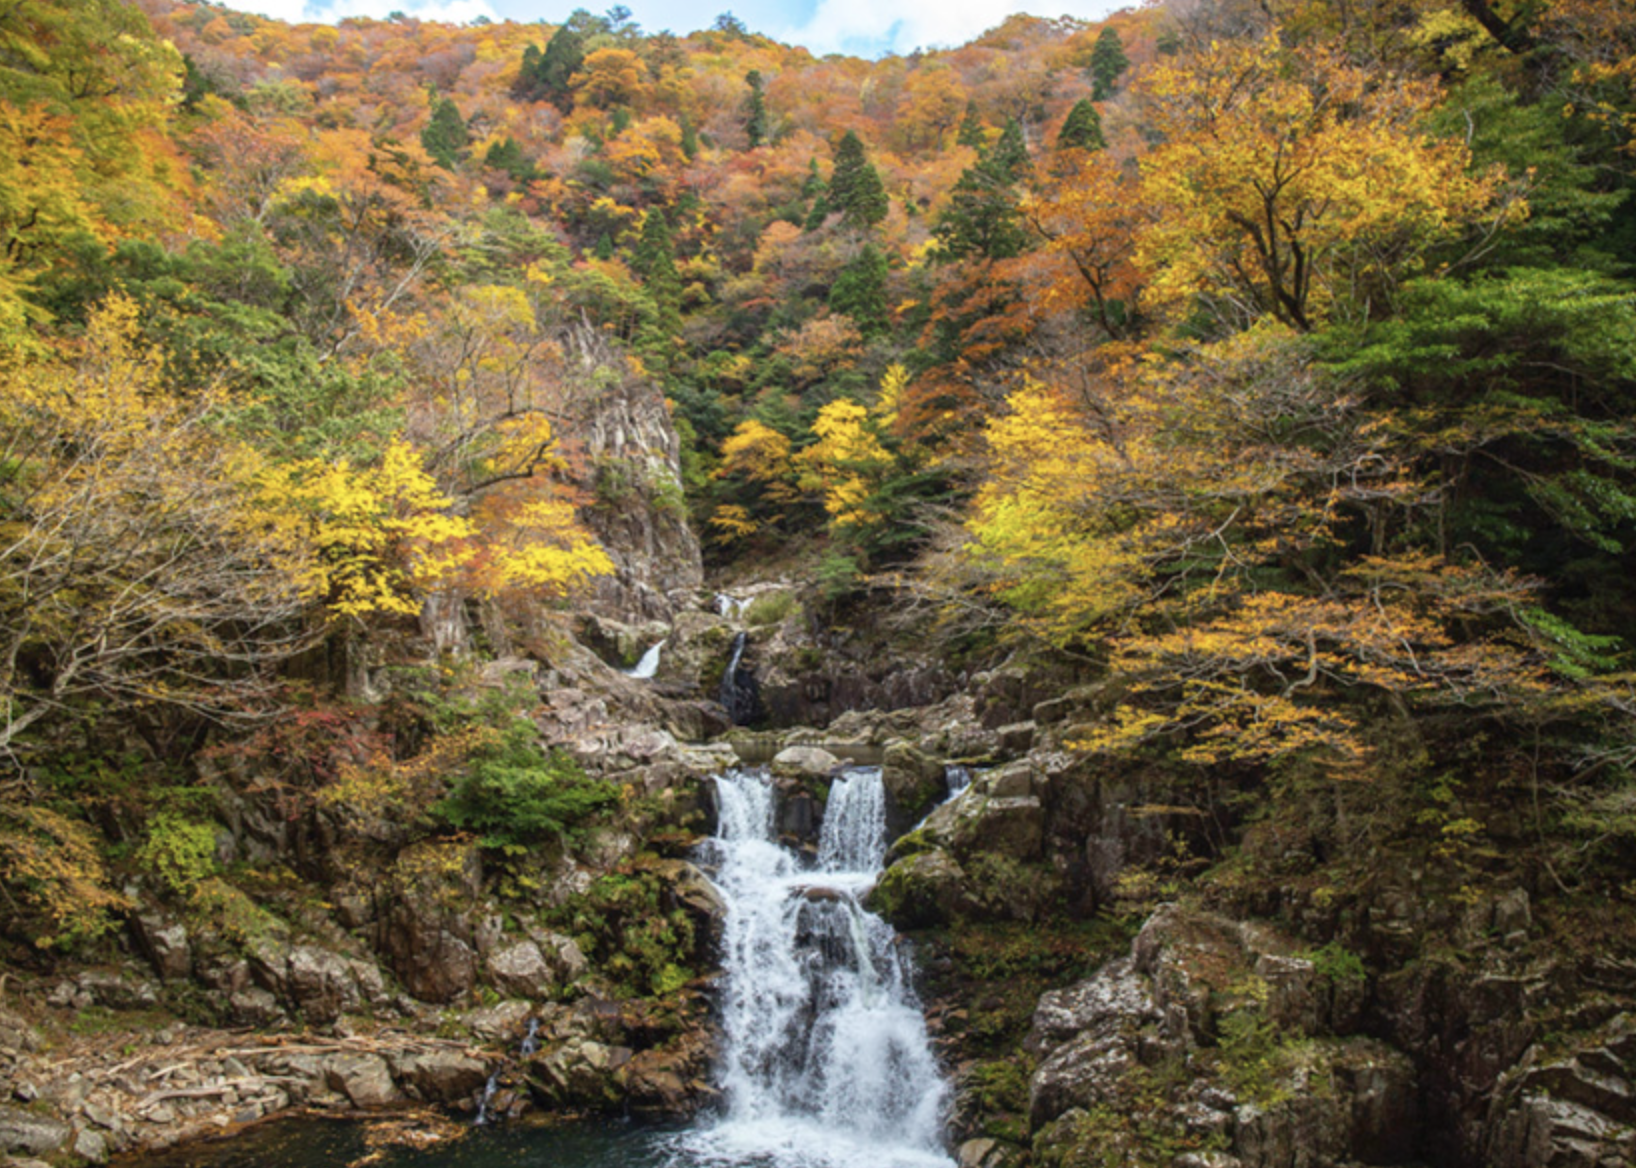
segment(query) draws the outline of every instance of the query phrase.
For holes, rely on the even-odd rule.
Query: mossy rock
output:
[[[974,908],[966,891],[967,876],[952,856],[942,850],[931,850],[910,857],[892,865],[869,894],[868,907],[899,929],[930,928],[945,924]]]

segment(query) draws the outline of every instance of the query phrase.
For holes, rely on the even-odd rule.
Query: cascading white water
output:
[[[648,648],[635,666],[627,671],[627,675],[635,679],[652,679],[656,674],[660,660],[663,647],[667,643],[667,639],[663,639]]]
[[[855,769],[836,779],[829,796],[816,869],[807,868],[774,838],[776,789],[765,771],[744,770],[718,777],[719,829],[711,845],[718,868],[716,882],[727,905],[723,944],[725,1041],[720,1076],[727,1107],[719,1123],[683,1138],[682,1149],[692,1163],[787,1168],[949,1168],[942,1140],[946,1092],[891,926],[861,907],[860,898],[877,878],[886,849],[884,795],[879,769]]]

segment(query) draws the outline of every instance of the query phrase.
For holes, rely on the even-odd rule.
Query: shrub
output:
[[[211,823],[192,820],[170,811],[163,811],[153,815],[148,828],[148,839],[137,854],[138,863],[161,879],[172,892],[181,896],[190,896],[201,883],[216,872],[215,847],[215,829]]]
[[[534,726],[520,717],[505,728],[494,745],[473,756],[463,773],[454,778],[449,795],[433,808],[434,813],[453,826],[480,834],[482,846],[493,848],[523,847],[544,837],[571,834],[588,816],[617,799],[617,790],[610,782],[589,780],[575,761],[560,751],[543,752],[537,744]]]
[[[745,624],[750,627],[762,627],[783,622],[797,607],[796,599],[792,593],[782,591],[765,593],[756,597],[749,605],[745,612]]]

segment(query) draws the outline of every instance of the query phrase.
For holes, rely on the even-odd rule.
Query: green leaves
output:
[[[571,832],[596,810],[617,801],[617,788],[604,781],[588,779],[575,761],[561,752],[542,753],[535,729],[526,719],[516,718],[503,730],[500,744],[476,757],[462,774],[454,778],[449,795],[433,808],[434,813],[454,827],[479,833],[484,848],[522,847]]]

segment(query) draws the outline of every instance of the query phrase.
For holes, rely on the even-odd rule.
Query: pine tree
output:
[[[979,255],[990,259],[1006,259],[1022,254],[1030,239],[1023,224],[1016,185],[1030,173],[1031,165],[1019,123],[1011,118],[997,143],[975,163],[964,171],[951,192],[950,200],[934,230],[941,259],[950,260]]]
[[[889,311],[886,292],[888,269],[886,258],[873,244],[866,244],[857,256],[843,268],[831,288],[828,299],[831,310],[851,318],[858,326],[860,333],[868,340],[886,334],[889,328]]]
[[[1102,31],[1093,49],[1088,68],[1093,84],[1092,99],[1098,101],[1106,100],[1116,93],[1118,77],[1126,71],[1130,63],[1123,49],[1121,38],[1113,27],[1107,25]]]
[[[889,201],[877,171],[868,161],[861,142],[853,131],[848,130],[835,148],[833,173],[830,185],[830,209],[842,211],[849,226],[866,228],[885,220],[889,207]]]
[[[1071,149],[1093,151],[1105,149],[1106,145],[1099,115],[1091,101],[1082,98],[1072,107],[1057,137],[1055,148],[1059,151]]]
[[[749,90],[743,104],[746,131],[750,149],[756,149],[769,139],[769,117],[765,102],[763,78],[759,70],[751,69],[744,78]]]
[[[524,183],[536,177],[536,171],[532,162],[524,153],[521,147],[514,138],[507,136],[504,140],[491,144],[484,158],[484,162],[489,168],[502,171],[511,177],[515,182]]]
[[[442,167],[449,170],[455,169],[469,144],[470,139],[466,123],[454,102],[446,97],[439,100],[432,112],[430,120],[421,133],[421,143],[431,157]]]
[[[963,119],[958,129],[956,141],[960,145],[981,151],[986,143],[984,127],[978,112],[976,101],[968,101]]]
[[[659,208],[652,208],[644,216],[641,233],[631,257],[631,268],[642,280],[644,288],[653,304],[653,313],[642,325],[638,339],[638,348],[651,366],[660,371],[667,370],[674,350],[674,339],[680,330],[682,285],[675,263],[673,236],[664,214]]]
[[[542,53],[534,44],[525,47],[518,76],[512,87],[512,94],[521,100],[550,102],[566,113],[572,109],[571,77],[582,68],[584,57],[584,40],[571,21],[558,28]]]

